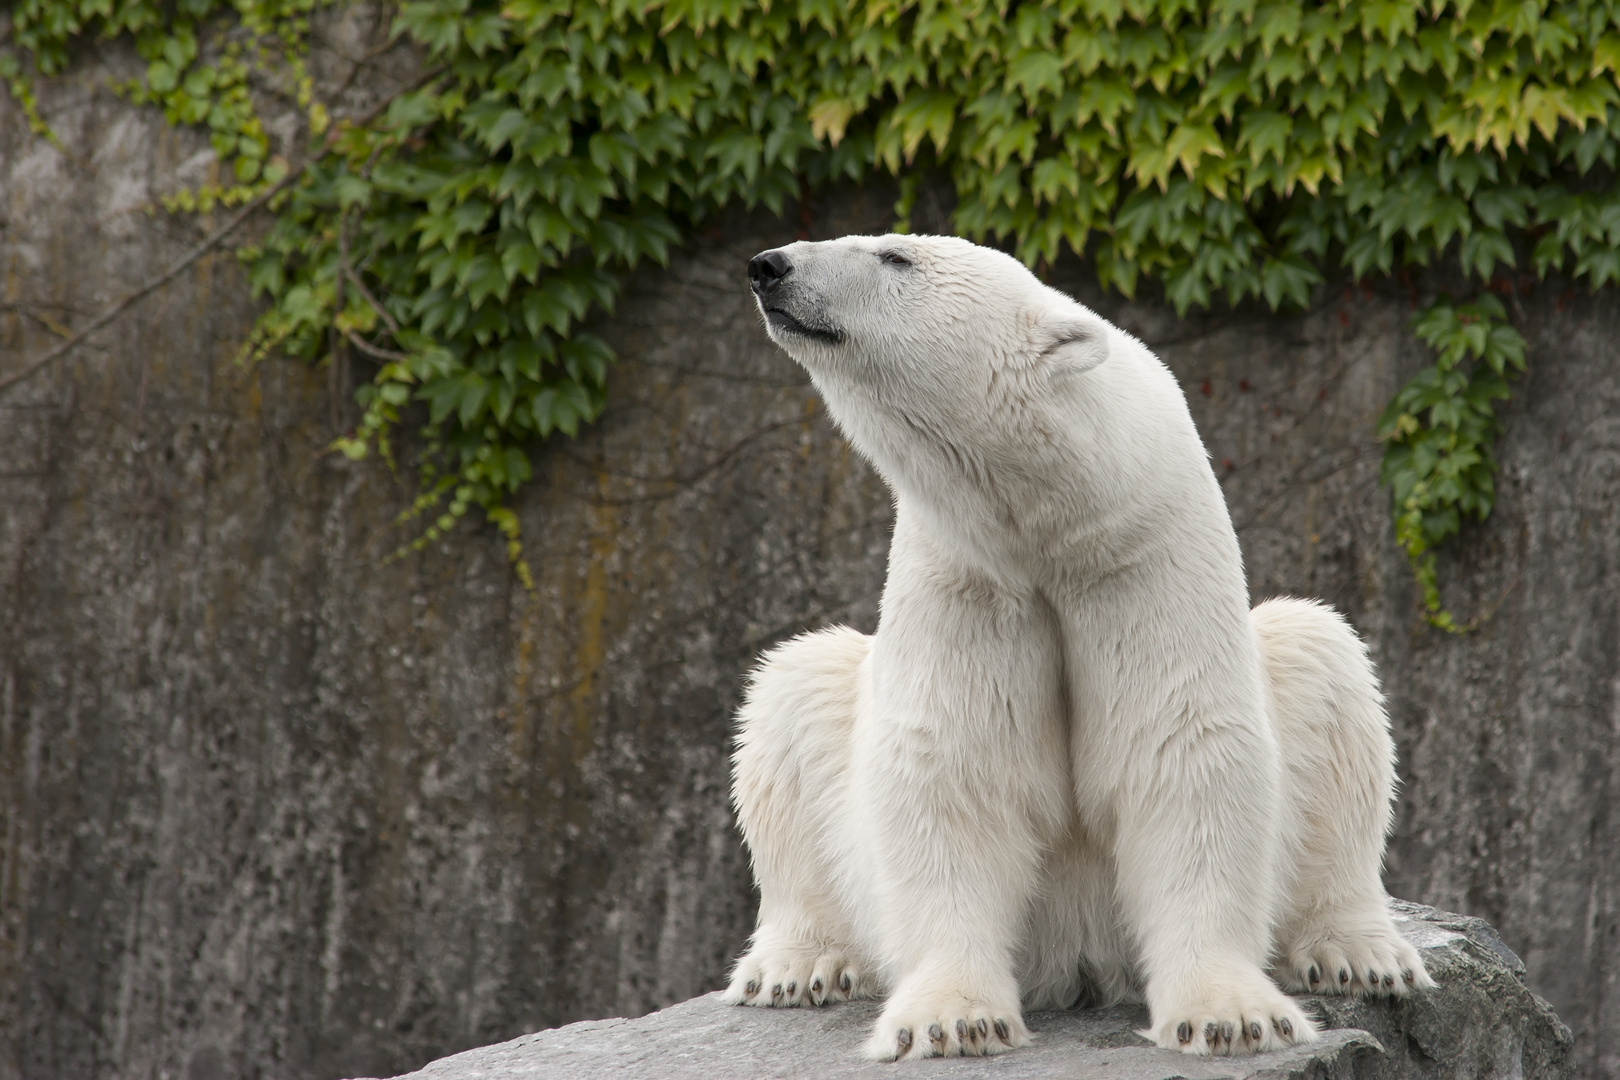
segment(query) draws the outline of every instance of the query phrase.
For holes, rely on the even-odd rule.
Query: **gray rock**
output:
[[[1136,1033],[1149,1019],[1143,1007],[1033,1013],[1027,1018],[1037,1042],[1015,1053],[988,1059],[954,1058],[898,1066],[864,1061],[857,1052],[881,1004],[865,1001],[819,1009],[771,1010],[726,1006],[712,993],[637,1019],[610,1019],[576,1023],[445,1058],[397,1080],[582,1080],[606,1076],[621,1080],[712,1080],[816,1077],[881,1078],[911,1077],[1022,1080],[1063,1076],[1115,1080],[1237,1080],[1372,1080],[1466,1078],[1474,1080],[1560,1080],[1573,1074],[1572,1033],[1523,982],[1524,966],[1484,921],[1395,900],[1398,926],[1419,949],[1439,988],[1400,1002],[1303,997],[1326,1029],[1319,1043],[1253,1057],[1197,1058],[1159,1049]]]

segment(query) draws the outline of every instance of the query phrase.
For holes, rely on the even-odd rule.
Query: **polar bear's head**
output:
[[[920,456],[968,459],[993,469],[999,459],[1027,455],[1028,447],[1049,435],[1065,400],[1083,389],[1088,372],[1108,359],[1112,328],[1088,309],[1045,285],[1014,258],[951,236],[852,236],[828,242],[798,242],[759,253],[748,265],[751,287],[771,338],[807,369],[843,430],[893,480]]]

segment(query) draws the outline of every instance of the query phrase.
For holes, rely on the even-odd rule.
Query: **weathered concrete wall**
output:
[[[745,257],[799,228],[759,216],[734,218],[696,239],[668,270],[642,273],[607,332],[622,353],[606,418],[581,438],[536,451],[537,482],[519,502],[538,592],[518,587],[491,532],[472,526],[420,556],[383,568],[410,484],[321,449],[353,415],[328,390],[354,376],[275,360],[244,371],[230,360],[253,311],[231,259],[211,259],[53,369],[0,398],[0,1079],[174,1077],[186,1080],[395,1074],[447,1053],[575,1019],[642,1012],[713,988],[750,928],[752,896],[725,802],[728,717],[750,656],[779,637],[833,620],[873,626],[890,516],[883,488],[829,427],[803,377],[759,331],[740,280]],[[1394,893],[1491,919],[1574,1032],[1581,1075],[1620,1078],[1620,823],[1608,810],[1620,736],[1620,510],[1620,316],[1612,300],[1544,286],[1521,300],[1533,364],[1510,411],[1498,513],[1442,561],[1446,594],[1464,615],[1499,604],[1481,631],[1459,640],[1423,628],[1376,477],[1375,413],[1422,360],[1399,290],[1328,297],[1309,315],[1281,319],[1249,312],[1179,322],[1162,307],[1102,298],[1075,270],[1053,277],[1145,337],[1181,376],[1223,476],[1257,593],[1321,594],[1350,612],[1382,662],[1401,745],[1404,791],[1388,877]],[[46,88],[50,114],[76,161],[28,139],[13,105],[0,100],[0,378],[116,298],[160,271],[197,233],[136,208],[207,167],[196,141],[97,88],[109,56]],[[882,227],[887,198],[840,195],[813,206],[816,236]]]

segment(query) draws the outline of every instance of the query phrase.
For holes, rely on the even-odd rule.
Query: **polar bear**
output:
[[[897,511],[878,631],[870,637],[842,627],[802,635],[767,654],[753,674],[739,718],[732,794],[761,895],[757,929],[724,994],[734,1004],[794,1006],[887,995],[865,1053],[876,1060],[1004,1052],[1030,1041],[1020,1010],[1145,1000],[1157,1045],[1190,1053],[1243,1054],[1316,1039],[1314,1024],[1272,978],[1291,991],[1402,995],[1434,983],[1389,916],[1380,871],[1394,785],[1393,744],[1368,652],[1343,619],[1321,603],[1275,599],[1250,611],[1238,540],[1178,382],[1144,345],[996,251],[950,237],[894,235],[789,244],[754,257],[748,275],[770,337],[806,369],[841,429],[891,486]]]

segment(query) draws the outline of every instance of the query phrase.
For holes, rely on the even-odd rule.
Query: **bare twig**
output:
[[[16,301],[0,302],[0,313],[17,313],[28,315],[37,310],[52,309],[73,314],[81,314],[78,310],[66,304],[47,300],[37,301]]]
[[[361,298],[367,302],[373,309],[392,333],[397,335],[402,330],[396,319],[386,310],[365,285],[359,274],[352,267],[345,265],[344,269],[350,281],[355,287]]]
[[[72,336],[72,331],[66,327],[63,323],[39,310],[28,310],[26,315],[38,322],[59,337],[68,338]]]
[[[337,322],[342,317],[345,306],[345,275],[342,271],[348,264],[348,207],[340,211],[337,229],[340,272],[336,275],[333,308],[336,315],[328,332],[330,357],[328,367],[329,408],[332,430],[339,433],[343,430],[342,417],[342,386],[347,371],[349,358],[344,337],[338,329]]]
[[[104,328],[141,300],[176,279],[198,260],[215,248],[239,227],[256,211],[293,185],[309,166],[322,159],[335,147],[340,131],[334,126],[318,153],[297,167],[289,169],[287,176],[244,205],[221,227],[169,267],[162,275],[116,302],[82,330],[14,373],[0,378],[0,393],[27,379],[70,352],[92,335]],[[377,104],[374,108],[352,122],[353,126],[363,127],[382,115],[394,100],[431,82],[444,73],[445,68],[441,66],[429,71]]]
[[[347,237],[340,231],[339,272],[336,284],[337,301],[335,307],[341,311],[345,280],[353,284],[361,297],[384,321],[391,333],[398,335],[400,326],[366,287],[361,276],[350,262]],[[380,144],[373,149],[361,171],[361,175],[369,181],[374,166],[384,148]]]
[[[107,326],[133,305],[177,278],[199,259],[217,246],[234,231],[254,212],[290,185],[300,172],[290,170],[288,176],[240,208],[226,224],[188,252],[159,277],[126,296],[106,310],[85,328],[14,373],[0,378],[0,393],[25,380],[74,349],[91,335]]]
[[[362,352],[374,358],[387,362],[403,362],[409,359],[406,354],[385,349],[372,344],[352,330],[345,331],[349,343]]]

